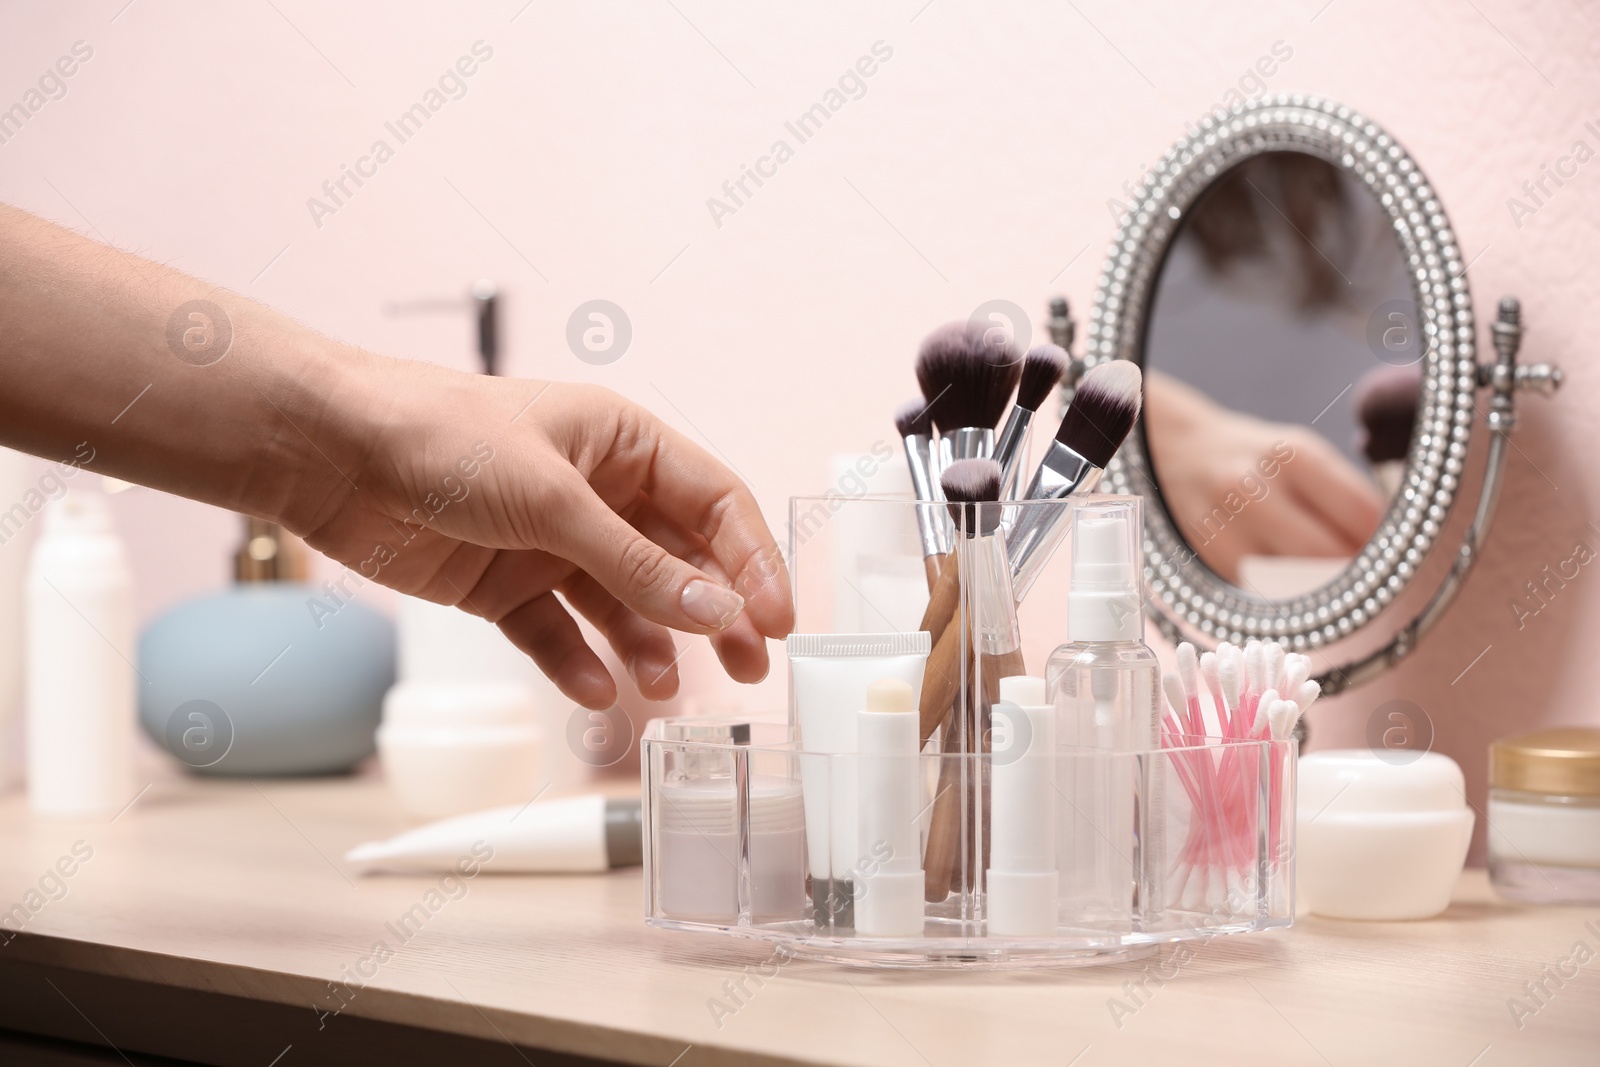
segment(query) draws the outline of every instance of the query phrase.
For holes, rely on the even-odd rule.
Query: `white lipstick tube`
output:
[[[920,937],[924,930],[924,875],[920,861],[920,832],[919,719],[915,690],[903,681],[884,679],[869,685],[866,708],[858,713],[858,802],[861,815],[859,840],[864,852],[854,904],[855,931],[860,936]]]
[[[1011,676],[999,680],[1000,700],[992,710],[993,738],[991,761],[991,853],[987,875],[988,935],[1007,937],[1043,937],[1056,935],[1059,879],[1055,851],[1055,814],[1058,798],[1055,788],[1055,708],[1047,703],[1045,679],[1029,676]]]

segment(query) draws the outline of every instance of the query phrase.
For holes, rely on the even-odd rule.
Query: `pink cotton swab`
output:
[[[1178,647],[1178,670],[1163,677],[1163,690],[1172,711],[1163,717],[1162,744],[1175,750],[1171,764],[1192,805],[1188,836],[1172,870],[1173,896],[1183,907],[1200,908],[1212,905],[1230,890],[1251,884],[1258,858],[1257,819],[1261,782],[1260,761],[1234,742],[1288,740],[1299,718],[1321,692],[1310,676],[1310,658],[1287,650],[1277,642],[1252,640],[1242,648],[1225,643],[1202,656],[1186,641]],[[1276,757],[1268,766],[1269,832],[1272,841],[1280,839],[1285,768]],[[1221,743],[1201,744],[1208,734],[1203,697],[1209,696]]]

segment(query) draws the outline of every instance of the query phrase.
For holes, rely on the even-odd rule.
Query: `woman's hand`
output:
[[[371,442],[346,484],[320,507],[315,526],[302,532],[310,545],[376,581],[430,600],[456,605],[494,621],[572,700],[600,709],[616,701],[616,686],[597,655],[586,645],[569,608],[586,618],[601,632],[646,698],[663,699],[677,691],[677,648],[669,629],[708,636],[729,675],[742,682],[760,681],[769,669],[765,639],[785,636],[793,626],[793,607],[781,554],[748,489],[723,465],[641,407],[599,387],[467,375],[427,365],[366,358],[372,388],[358,390],[355,420]],[[359,437],[355,425],[334,432]]]
[[[94,456],[91,469],[281,523],[366,579],[490,618],[571,698],[600,710],[617,698],[613,680],[583,639],[568,607],[591,620],[648,697],[665,698],[677,690],[676,649],[668,628],[709,636],[725,668],[738,681],[757,681],[769,668],[764,639],[786,635],[794,621],[785,565],[749,491],[730,471],[646,411],[600,388],[473,375],[383,358],[331,341],[259,304],[0,204],[0,443],[50,458]]]

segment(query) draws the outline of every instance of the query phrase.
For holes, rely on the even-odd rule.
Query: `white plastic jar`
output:
[[[1508,899],[1530,903],[1600,904],[1600,728],[1566,727],[1538,731],[1499,740],[1490,746],[1490,781],[1488,853],[1490,880],[1498,893]]]
[[[376,739],[384,774],[403,810],[423,820],[440,818],[531,801],[538,795],[542,736],[534,694],[527,687],[514,682],[488,681],[456,684],[401,683],[390,690],[384,702],[383,717]]]
[[[1464,774],[1454,761],[1438,752],[1335,750],[1310,753],[1298,762],[1297,877],[1305,906],[1313,913],[1328,918],[1374,920],[1426,919],[1445,911],[1460,876],[1476,819],[1466,800]]]

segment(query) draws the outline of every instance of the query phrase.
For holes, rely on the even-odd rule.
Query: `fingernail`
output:
[[[744,607],[744,599],[731,590],[704,580],[696,579],[686,585],[681,596],[681,607],[688,617],[701,625],[723,630],[733,623]]]

